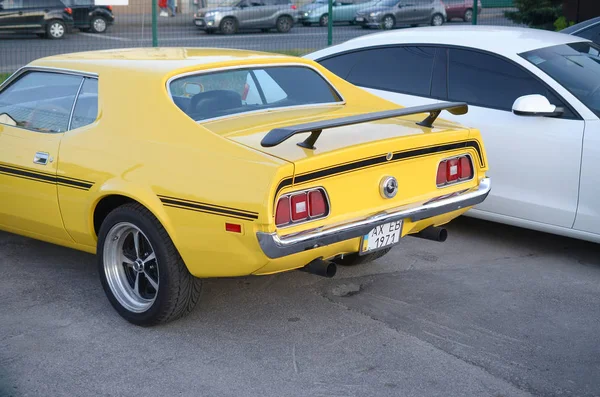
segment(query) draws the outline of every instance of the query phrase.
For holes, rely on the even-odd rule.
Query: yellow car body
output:
[[[313,150],[296,145],[310,134],[298,134],[275,146],[263,147],[260,143],[272,129],[394,109],[398,107],[349,84],[312,61],[267,53],[214,49],[161,48],[103,51],[55,56],[34,61],[3,84],[2,91],[24,74],[34,70],[97,77],[98,87],[98,112],[92,124],[59,133],[46,133],[0,122],[0,229],[91,253],[97,252],[98,232],[106,215],[126,202],[137,202],[150,211],[163,226],[191,274],[198,278],[271,274],[303,267],[317,258],[331,258],[360,251],[361,237],[342,237],[349,225],[401,211],[412,214],[424,205],[469,195],[482,201],[489,190],[484,146],[478,130],[437,119],[432,128],[415,124],[425,118],[427,113],[324,129]],[[182,75],[257,66],[295,65],[317,71],[344,97],[341,103],[292,107],[245,113],[197,122],[183,113],[170,96],[169,82]],[[274,220],[276,202],[284,194],[319,187],[327,192],[330,210],[328,217],[277,229]],[[466,181],[442,187],[436,186],[436,171],[441,160],[467,154],[472,160],[474,176]],[[445,224],[470,208],[459,204],[440,208],[433,217],[403,217],[402,236],[416,233],[428,227]],[[380,194],[380,180],[391,174],[398,179],[398,194],[389,200]],[[31,161],[40,152],[50,156],[46,164],[37,164]],[[304,243],[325,234],[330,238],[308,247]],[[226,231],[226,224],[240,225],[240,232]],[[295,243],[304,244],[301,249],[289,250]]]

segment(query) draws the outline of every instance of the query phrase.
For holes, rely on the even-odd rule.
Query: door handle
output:
[[[43,165],[47,165],[48,163],[53,161],[52,156],[51,158],[47,152],[36,152],[34,158],[33,162],[36,164]]]

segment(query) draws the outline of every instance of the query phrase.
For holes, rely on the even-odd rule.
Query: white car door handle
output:
[[[36,152],[33,161],[35,164],[46,165],[50,162],[52,162],[52,159],[47,152]]]

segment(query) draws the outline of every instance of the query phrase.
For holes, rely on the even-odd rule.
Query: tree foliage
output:
[[[538,28],[550,30],[554,30],[554,23],[558,18],[562,16],[562,6],[563,0],[514,0],[514,5],[517,9],[517,11],[506,11],[505,16],[513,22],[527,25],[534,28]]]

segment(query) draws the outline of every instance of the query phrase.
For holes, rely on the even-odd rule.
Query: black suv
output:
[[[64,5],[60,0],[0,0],[0,32],[7,31],[30,32],[53,39],[59,39],[63,38],[65,34],[73,28],[74,22],[72,15],[72,10]]]
[[[115,18],[112,12],[112,6],[97,6],[94,4],[94,0],[63,0],[65,5],[72,9],[75,27],[82,31],[90,31],[94,33],[102,33],[106,32],[107,27],[114,23]]]

